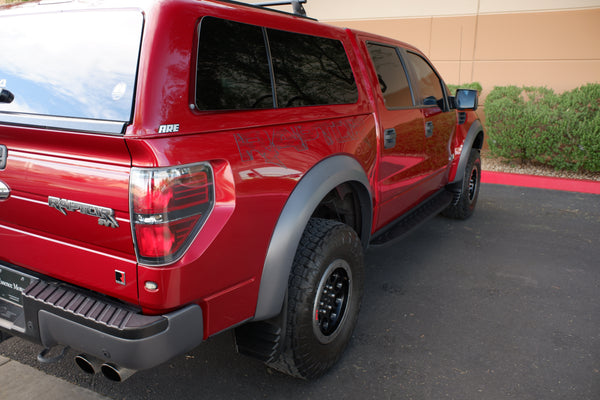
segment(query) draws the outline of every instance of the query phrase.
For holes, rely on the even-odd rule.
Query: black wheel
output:
[[[480,152],[476,149],[472,149],[468,161],[460,190],[457,194],[452,204],[442,212],[444,216],[457,219],[468,219],[473,213],[477,202],[481,180],[481,165]]]
[[[361,242],[356,233],[348,226],[336,221],[314,218],[309,223],[300,242],[294,262],[288,288],[287,316],[283,336],[281,351],[277,357],[266,364],[280,371],[300,378],[311,379],[320,376],[335,364],[348,344],[357,321],[363,290],[363,251]]]

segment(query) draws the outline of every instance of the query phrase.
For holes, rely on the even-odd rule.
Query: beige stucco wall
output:
[[[308,0],[305,7],[309,15],[325,21],[342,20],[419,17],[484,14],[491,13],[501,13],[568,10],[600,7],[600,1],[596,0],[455,0],[451,1],[445,0],[410,1],[406,0]]]
[[[417,46],[433,61],[448,83],[481,82],[486,93],[497,85],[530,85],[551,87],[558,91],[568,90],[589,82],[600,82],[600,0],[431,0],[425,1],[383,0],[309,0],[305,7],[309,16],[334,25],[354,28],[396,38]]]
[[[479,81],[486,92],[496,85],[524,85],[547,86],[563,91],[591,82],[600,82],[600,8],[595,9],[474,15],[391,19],[334,21],[334,25],[341,25],[394,37],[413,44],[426,53],[449,83],[462,83]]]

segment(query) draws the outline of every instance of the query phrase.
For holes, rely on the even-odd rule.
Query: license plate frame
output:
[[[22,309],[23,303],[23,298],[22,294],[29,285],[37,279],[30,275],[5,266],[5,265],[0,264],[0,302],[10,303]]]

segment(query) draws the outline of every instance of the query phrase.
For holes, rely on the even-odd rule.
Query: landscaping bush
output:
[[[486,98],[485,105],[486,125],[490,150],[492,155],[523,162],[538,163],[562,170],[600,172],[600,84],[589,84],[559,95],[549,88],[508,86],[494,88]]]
[[[447,85],[449,89],[451,94],[454,95],[457,89],[467,89],[476,90],[481,93],[482,89],[481,83],[477,82],[473,82],[471,83],[467,83],[459,85],[449,84]]]

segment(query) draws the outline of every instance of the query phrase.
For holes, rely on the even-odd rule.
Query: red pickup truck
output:
[[[267,365],[296,377],[313,378],[323,374],[337,361],[351,337],[359,312],[364,277],[363,252],[367,247],[387,244],[439,212],[452,218],[468,218],[478,198],[483,128],[476,114],[477,92],[459,89],[454,96],[424,54],[408,44],[372,34],[329,26],[303,16],[301,2],[292,1],[296,14],[224,0],[115,1],[81,0],[3,6],[0,10],[0,292],[0,332],[36,342],[48,349],[61,345],[79,350],[78,364],[88,372],[102,371],[109,379],[122,380],[135,370],[151,368],[194,348],[210,336],[235,328],[237,350],[262,359]]]

